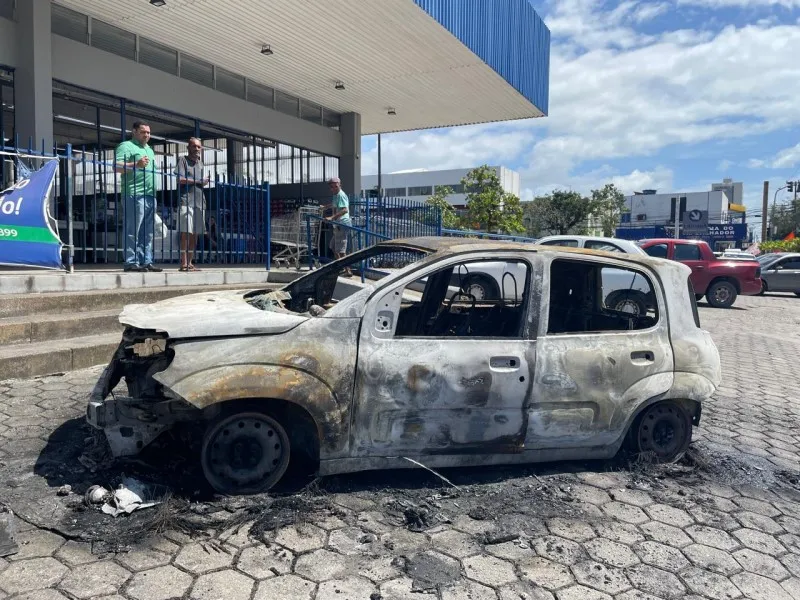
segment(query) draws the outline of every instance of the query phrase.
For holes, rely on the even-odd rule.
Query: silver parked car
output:
[[[409,459],[434,468],[612,457],[624,444],[659,461],[674,461],[686,451],[705,402],[721,382],[720,356],[708,332],[701,329],[686,265],[638,255],[597,253],[558,247],[451,238],[416,238],[382,243],[315,270],[276,291],[217,291],[175,298],[148,305],[127,306],[119,318],[126,327],[121,344],[89,396],[87,422],[104,431],[114,456],[135,456],[165,431],[187,424],[202,437],[198,456],[208,483],[223,494],[267,491],[283,477],[292,455],[307,455],[320,475],[413,466]],[[464,289],[450,295],[452,275],[465,267],[475,271],[485,262],[513,264],[519,291],[513,300],[482,301]],[[653,301],[644,314],[623,313],[606,305],[602,279],[606,271],[621,271],[646,283]],[[408,257],[407,266],[379,280],[358,282],[338,276],[344,267],[357,268],[380,256]],[[115,390],[124,378],[128,390]]]
[[[781,253],[772,255],[767,254],[761,262],[761,266],[762,294],[767,291],[774,292],[792,292],[800,297],[800,253]]]

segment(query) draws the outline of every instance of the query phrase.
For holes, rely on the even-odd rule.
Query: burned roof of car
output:
[[[380,243],[379,246],[397,246],[407,249],[414,248],[422,251],[440,254],[459,254],[473,251],[477,249],[489,251],[498,250],[520,250],[528,252],[545,253],[566,253],[582,255],[599,256],[621,260],[639,264],[646,264],[653,268],[663,268],[681,264],[669,260],[652,257],[648,255],[634,254],[550,245],[542,246],[529,243],[512,241],[475,238],[449,237],[439,237],[429,236],[388,240]]]

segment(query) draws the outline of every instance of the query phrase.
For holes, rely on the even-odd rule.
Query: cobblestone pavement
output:
[[[800,298],[774,295],[739,299],[736,310],[715,310],[701,304],[702,325],[711,330],[723,356],[724,384],[705,408],[689,464],[672,468],[615,469],[593,463],[557,465],[543,468],[489,469],[446,473],[465,490],[461,495],[422,470],[402,472],[391,486],[370,486],[371,474],[343,479],[351,491],[326,493],[326,509],[309,513],[293,524],[251,538],[246,528],[215,532],[214,538],[192,538],[173,530],[141,540],[126,552],[98,554],[98,546],[56,533],[78,523],[80,514],[53,513],[54,523],[40,529],[16,517],[19,553],[0,561],[0,599],[56,600],[65,598],[119,600],[215,599],[484,600],[639,600],[686,598],[734,599],[742,597],[767,600],[800,599],[800,487],[798,480],[800,441],[797,356],[800,352]],[[30,487],[44,503],[55,502],[58,481],[43,474],[41,454],[46,445],[61,443],[56,431],[67,421],[81,417],[85,394],[100,370],[91,369],[58,377],[0,382],[0,501]],[[412,498],[426,498],[427,506],[439,507],[449,518],[414,532],[389,509],[405,487]],[[77,462],[61,467],[76,474],[83,467]]]

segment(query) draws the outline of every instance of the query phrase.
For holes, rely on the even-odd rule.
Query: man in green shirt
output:
[[[330,190],[332,194],[331,205],[332,214],[325,218],[334,224],[333,229],[333,238],[331,243],[331,247],[337,259],[346,256],[348,243],[349,233],[348,227],[352,225],[349,212],[349,199],[345,192],[341,189],[341,183],[339,177],[331,177],[328,182]],[[338,226],[343,224],[345,227]]]
[[[149,124],[140,121],[133,123],[132,138],[118,145],[115,153],[116,171],[122,174],[121,180],[125,249],[124,247],[125,271],[146,271],[159,272],[163,270],[153,265],[153,244],[155,220],[155,154],[148,144],[151,134]]]

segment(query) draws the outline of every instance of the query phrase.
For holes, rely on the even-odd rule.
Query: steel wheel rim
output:
[[[474,296],[476,300],[480,301],[486,299],[488,294],[484,285],[476,282],[473,282],[468,285],[466,292],[470,295]]]
[[[282,476],[288,465],[290,447],[288,438],[282,427],[269,416],[257,413],[247,413],[232,416],[217,424],[207,436],[203,451],[203,465],[206,476],[215,489],[220,490],[252,491],[270,487]]]
[[[686,424],[682,414],[674,405],[658,405],[649,408],[643,416],[638,429],[638,444],[641,451],[651,451],[661,458],[673,456],[684,445],[687,434]]]
[[[720,286],[715,289],[714,296],[716,301],[720,303],[724,303],[730,300],[731,296],[730,289],[726,286]]]
[[[640,311],[639,304],[635,301],[628,299],[620,301],[615,305],[615,310],[619,312],[624,312],[636,316],[640,316]]]

